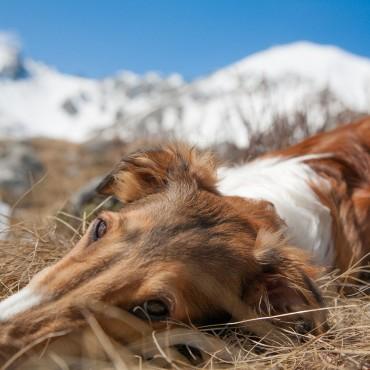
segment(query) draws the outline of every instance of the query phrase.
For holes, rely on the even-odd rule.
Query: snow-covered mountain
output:
[[[168,135],[182,138],[201,145],[207,145],[225,142],[233,143],[240,147],[246,146],[254,133],[268,130],[277,119],[283,119],[292,126],[297,117],[303,115],[314,131],[346,112],[370,113],[370,60],[353,55],[335,47],[302,42],[275,47],[253,55],[235,64],[220,70],[206,77],[186,84],[178,74],[164,77],[152,72],[142,76],[126,71],[102,80],[96,80],[63,74],[52,68],[35,61],[22,59],[18,45],[9,37],[0,37],[0,135],[14,137],[47,136],[82,141],[98,135],[107,138],[117,135],[127,140],[148,135]]]
[[[92,131],[97,128],[107,127],[115,122],[121,115],[121,109],[127,114],[133,115],[148,109],[163,96],[167,96],[168,92],[178,88],[183,83],[180,76],[174,75],[164,78],[154,73],[148,73],[142,77],[130,72],[122,72],[113,77],[102,80],[95,80],[61,73],[54,69],[41,63],[28,59],[22,59],[20,50],[10,37],[1,37],[0,42],[0,135],[15,137],[46,136],[56,138],[65,138],[71,140],[84,140],[89,137]]]

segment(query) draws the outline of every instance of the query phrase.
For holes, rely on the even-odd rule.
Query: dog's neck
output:
[[[277,212],[287,225],[287,235],[295,245],[310,252],[315,262],[324,266],[332,266],[335,258],[332,242],[331,228],[332,220],[329,209],[320,201],[310,184],[322,187],[328,186],[324,179],[320,178],[304,161],[311,158],[311,156],[292,158],[283,158],[275,157],[258,159],[252,162],[232,168],[219,168],[219,190],[226,195],[231,195],[254,199],[266,200],[274,204]]]

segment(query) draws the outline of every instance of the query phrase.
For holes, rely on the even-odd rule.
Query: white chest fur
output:
[[[219,173],[219,190],[226,195],[234,195],[248,198],[266,200],[273,203],[280,217],[286,222],[290,239],[296,246],[311,252],[316,263],[330,267],[334,261],[334,255],[331,240],[331,217],[329,209],[321,203],[309,183],[319,183],[324,187],[329,185],[321,178],[303,161],[311,157],[306,156],[291,159],[281,158],[273,158],[261,159],[233,168],[220,168]]]

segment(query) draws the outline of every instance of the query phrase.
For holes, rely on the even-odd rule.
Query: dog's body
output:
[[[92,301],[99,301],[122,308],[136,314],[145,311],[154,327],[161,327],[166,319],[197,323],[212,318],[224,317],[225,313],[238,320],[252,318],[262,314],[278,314],[322,307],[323,301],[314,281],[322,266],[344,270],[354,264],[367,265],[370,242],[370,118],[360,122],[318,135],[288,149],[269,154],[248,164],[233,168],[217,168],[212,156],[178,144],[136,153],[123,159],[98,187],[101,193],[115,196],[125,204],[121,211],[103,213],[71,252],[55,265],[38,274],[24,290],[0,304],[0,345],[12,338],[22,344],[67,327],[77,328],[84,324],[79,308]],[[308,314],[307,319],[320,331],[325,325],[325,314],[319,310]],[[263,336],[272,329],[264,320],[248,326],[256,334]]]
[[[342,271],[358,261],[370,252],[370,119],[365,119],[354,124],[348,125],[327,133],[322,133],[310,138],[295,146],[273,153],[247,164],[233,168],[222,169],[220,175],[220,189],[222,193],[256,199],[263,199],[273,203],[278,214],[287,223],[287,235],[295,245],[308,251],[316,263],[331,268],[338,268]]]
[[[262,158],[241,166],[233,168],[220,168],[219,187],[221,194],[244,197],[250,199],[270,201],[274,206],[278,214],[286,224],[284,231],[285,235],[294,245],[307,251],[312,255],[316,263],[326,266],[334,266],[334,248],[331,229],[332,218],[328,207],[319,200],[315,192],[310,185],[311,181],[326,190],[330,189],[327,181],[316,174],[305,161],[311,156],[287,157],[277,156],[279,157]]]

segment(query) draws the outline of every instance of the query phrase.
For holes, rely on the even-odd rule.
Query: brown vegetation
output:
[[[34,357],[20,369],[125,369],[192,368],[219,369],[370,369],[370,297],[367,290],[360,287],[348,297],[337,287],[338,275],[332,274],[317,282],[325,294],[330,330],[318,336],[291,333],[286,335],[286,344],[263,343],[247,334],[243,321],[222,328],[214,327],[193,328],[189,327],[153,332],[145,324],[121,311],[105,307],[92,307],[85,315],[89,328],[82,333],[69,335],[48,347],[48,337],[42,344],[42,358]],[[56,261],[69,250],[84,231],[94,214],[94,209],[76,215],[65,211],[65,207],[72,195],[89,180],[110,170],[112,166],[130,147],[119,142],[101,147],[38,139],[31,142],[47,169],[46,175],[36,183],[16,204],[10,235],[7,241],[0,241],[0,300],[12,294],[25,285],[36,272]],[[290,135],[283,121],[273,131],[264,137],[256,135],[252,138],[252,147],[247,151],[237,151],[224,156],[230,160],[238,160],[252,157],[268,149],[275,149],[297,140]],[[133,328],[136,334],[125,338],[124,344],[116,342],[113,335],[116,328],[132,333]],[[18,356],[14,356],[4,368],[10,368]],[[297,122],[297,130],[304,129],[304,122],[301,128]],[[32,353],[30,347],[23,350]]]
[[[168,368],[245,369],[370,369],[370,296],[360,289],[349,297],[336,290],[336,276],[332,275],[321,280],[319,284],[325,293],[328,307],[330,330],[326,333],[318,336],[297,334],[300,340],[287,336],[285,346],[255,342],[243,329],[243,323],[238,323],[227,328],[205,327],[198,329],[186,327],[153,333],[146,325],[112,308],[111,311],[104,309],[107,316],[112,318],[115,326],[127,331],[133,327],[140,333],[140,340],[127,338],[125,345],[119,344],[109,337],[109,327],[102,327],[95,318],[99,315],[99,307],[92,308],[93,315],[85,314],[90,328],[77,336],[70,336],[46,350],[48,339],[43,342],[44,355],[41,360],[38,355],[20,369],[73,369],[77,368],[110,369],[139,369]],[[52,222],[49,227],[29,229],[23,224],[16,224],[11,240],[1,242],[0,255],[0,299],[10,295],[26,284],[34,273],[58,260],[73,244],[74,234],[64,225],[57,235]],[[184,356],[184,345],[179,353],[168,346],[173,343],[187,343],[193,348],[199,348],[204,351],[202,355],[205,362],[201,365],[197,364],[200,356],[198,350],[190,349],[193,354]],[[79,358],[70,356],[69,347],[78,348]]]

